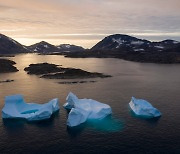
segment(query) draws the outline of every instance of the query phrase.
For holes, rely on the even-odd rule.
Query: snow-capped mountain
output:
[[[85,50],[83,47],[74,45],[66,44],[62,44],[56,47],[58,48],[58,49],[63,52],[74,52],[79,51],[77,52]]]
[[[163,40],[165,41],[157,42],[152,42],[152,46],[157,49],[162,50],[169,50],[179,48],[180,49],[180,42],[173,40]],[[178,50],[175,52],[180,52],[180,50]]]
[[[180,46],[180,42],[172,40],[166,40],[159,42],[152,42],[147,40],[139,39],[138,38],[126,35],[118,34],[114,34],[116,35],[111,35],[106,37],[101,41],[91,48],[91,50],[111,50],[128,51],[141,52],[158,51],[163,51],[171,49],[179,48]]]
[[[149,41],[140,39],[126,35],[118,34],[114,34],[116,35],[111,35],[106,37],[101,41],[98,43],[93,47],[91,48],[94,50],[110,50],[122,48],[134,48],[138,47],[139,48],[148,46],[151,42]]]
[[[41,53],[46,53],[59,52],[58,48],[55,46],[44,41],[41,41],[41,42],[34,44],[30,46],[28,46],[28,49],[34,52]]]
[[[6,36],[2,34],[0,34],[0,54],[8,54],[23,53],[27,53],[28,51],[28,49],[24,46],[19,43],[11,38]]]

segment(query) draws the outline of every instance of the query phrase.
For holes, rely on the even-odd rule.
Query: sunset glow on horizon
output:
[[[55,45],[66,43],[79,45],[89,49],[100,40],[109,35],[114,34],[126,34],[145,39],[156,41],[166,39],[171,39],[180,40],[180,0],[148,0],[150,1],[142,0],[77,0],[33,0],[29,1],[23,0],[0,0],[0,33],[9,36],[25,45],[30,45],[39,42],[43,40]]]

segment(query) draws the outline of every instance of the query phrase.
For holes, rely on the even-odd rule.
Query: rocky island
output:
[[[0,73],[7,73],[12,72],[16,72],[19,70],[14,66],[12,66],[16,64],[14,61],[6,59],[0,59]]]
[[[29,74],[40,75],[41,78],[56,79],[69,79],[90,78],[102,78],[111,77],[110,75],[106,75],[101,73],[93,72],[89,72],[81,69],[73,68],[68,68],[60,67],[59,65],[46,63],[40,63],[36,64],[30,64],[28,68],[27,66],[24,70]]]

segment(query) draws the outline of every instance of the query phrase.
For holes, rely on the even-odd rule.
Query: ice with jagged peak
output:
[[[59,110],[59,103],[57,98],[53,99],[47,103],[43,104],[28,103],[24,102],[23,96],[21,95],[13,95],[11,96],[6,96],[5,99],[5,104],[2,110],[2,118],[20,118],[25,119],[29,121],[33,121],[42,120],[50,118],[53,113]]]
[[[134,97],[133,96],[129,104],[129,105],[132,110],[136,115],[149,118],[152,118],[161,116],[161,114],[159,110],[153,107],[150,103],[145,100],[141,99],[137,99]]]
[[[72,93],[70,92],[66,99],[67,103],[64,104],[64,108],[68,109],[72,109],[71,110],[68,116],[67,125],[71,127],[77,126],[89,119],[96,119],[100,120],[104,118],[108,115],[112,113],[111,107],[109,105],[101,103],[95,100],[89,99],[78,99],[78,97]]]

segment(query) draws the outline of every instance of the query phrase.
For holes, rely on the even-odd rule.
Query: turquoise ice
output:
[[[14,95],[10,96],[6,96],[5,99],[5,104],[2,110],[2,118],[18,118],[27,119],[25,120],[31,121],[42,120],[50,118],[52,114],[60,109],[59,107],[58,100],[57,98],[53,99],[47,103],[43,104],[28,103],[24,102],[23,96],[21,95]]]
[[[134,97],[133,96],[129,104],[129,105],[132,111],[138,116],[146,117],[148,118],[152,118],[161,116],[161,112],[157,109],[153,107],[150,103],[145,100],[141,99],[137,99]]]
[[[97,119],[99,120],[104,118],[112,113],[111,107],[109,105],[101,103],[95,100],[89,99],[78,99],[78,97],[72,93],[70,92],[66,99],[67,103],[64,104],[64,108],[69,109],[71,109],[70,113],[69,113],[67,121],[67,125],[71,127],[76,126],[77,126],[82,123],[83,123],[88,120],[93,119]]]

